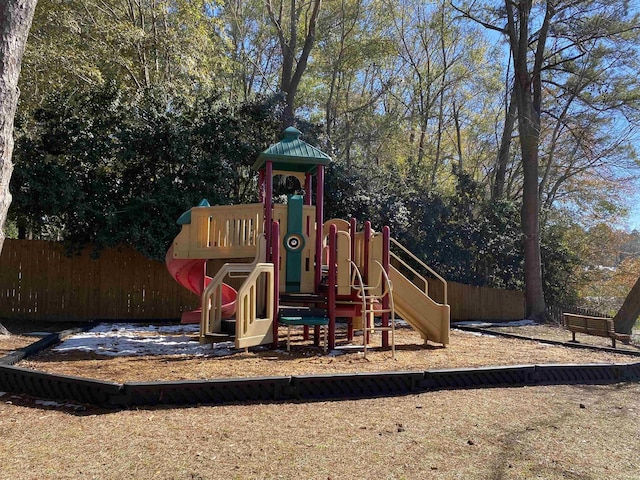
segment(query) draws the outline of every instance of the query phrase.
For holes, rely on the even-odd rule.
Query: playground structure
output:
[[[448,345],[450,317],[446,281],[390,236],[389,227],[375,233],[368,220],[358,232],[356,220],[331,219],[324,222],[323,213],[325,167],[332,161],[328,155],[301,140],[298,129],[289,126],[284,132],[284,138],[261,153],[252,167],[259,172],[259,191],[260,203],[228,206],[210,206],[205,200],[180,216],[177,222],[182,228],[167,252],[166,263],[170,273],[179,283],[201,297],[201,310],[183,313],[182,323],[200,323],[200,339],[202,343],[215,342],[226,332],[235,334],[236,349],[268,344],[278,348],[278,326],[304,325],[304,338],[308,338],[309,327],[314,326],[314,343],[319,344],[321,327],[325,327],[325,339],[330,350],[336,347],[336,318],[347,318],[347,340],[352,342],[355,331],[362,331],[365,356],[371,333],[382,332],[382,346],[395,349],[395,319],[397,314],[419,333],[425,341]],[[273,197],[274,178],[278,175],[297,177],[305,195],[289,195],[286,204],[275,204]],[[428,281],[417,270],[427,271],[444,285],[442,304],[429,297]],[[206,275],[209,261],[220,267],[212,278]],[[314,177],[316,193],[314,206],[312,193]],[[226,282],[239,284],[237,291]]]

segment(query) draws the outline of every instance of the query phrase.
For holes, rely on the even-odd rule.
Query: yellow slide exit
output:
[[[440,304],[431,299],[427,294],[408,279],[394,267],[390,266],[389,277],[393,285],[393,295],[395,310],[411,327],[420,333],[424,340],[428,340],[445,345],[449,344],[449,333],[450,311],[449,305]]]

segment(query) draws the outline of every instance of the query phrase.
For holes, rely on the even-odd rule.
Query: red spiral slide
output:
[[[167,252],[165,262],[169,272],[174,279],[181,285],[200,297],[205,288],[213,279],[205,274],[205,268],[206,260],[202,259],[173,259],[173,246],[171,246]],[[235,313],[237,291],[228,285],[223,283],[222,288],[222,309],[221,313],[223,319],[232,317]],[[201,313],[201,309],[199,308],[193,311],[183,313],[181,319],[181,324],[200,323]]]

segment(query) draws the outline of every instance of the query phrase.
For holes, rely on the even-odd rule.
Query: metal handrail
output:
[[[364,358],[366,358],[367,348],[367,334],[376,330],[375,325],[371,326],[368,325],[368,313],[376,313],[376,310],[367,308],[367,300],[378,299],[382,299],[385,295],[389,296],[389,310],[378,311],[379,314],[388,311],[391,315],[391,327],[392,337],[391,341],[392,345],[392,358],[395,359],[395,308],[393,298],[393,285],[382,265],[376,260],[382,272],[381,281],[384,276],[385,287],[384,285],[382,295],[366,295],[366,290],[372,288],[378,287],[365,287],[363,280],[358,267],[353,261],[350,261],[353,267],[352,280],[352,288],[361,290],[356,296],[362,299],[362,306],[361,311],[363,330],[363,352]],[[354,283],[357,278],[358,284]]]
[[[435,272],[432,268],[427,265],[399,242],[393,238],[390,238],[392,244],[399,248],[416,262],[430,273],[438,280],[443,284],[443,304],[448,305],[447,292],[447,283],[445,279]],[[401,261],[402,261],[398,256],[394,254],[394,257]]]
[[[400,263],[402,266],[404,268],[410,272],[421,281],[425,284],[422,290],[424,294],[428,296],[428,282],[426,278],[425,278],[406,262],[398,256],[394,254],[391,254],[393,259]],[[415,286],[415,283],[412,278],[412,282]]]
[[[389,312],[391,315],[390,321],[391,323],[391,331],[392,359],[396,360],[395,359],[395,309],[393,295],[393,284],[390,279],[387,272],[383,267],[381,263],[376,260],[376,263],[380,266],[385,282],[385,287],[383,290],[382,298],[383,297],[388,294],[389,298]]]

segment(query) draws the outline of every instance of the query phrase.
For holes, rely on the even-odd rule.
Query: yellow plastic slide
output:
[[[411,325],[414,329],[420,333],[424,340],[428,340],[445,345],[449,344],[449,333],[450,311],[449,305],[438,304],[395,268],[390,266],[389,277],[393,285],[393,295],[395,310],[401,318]]]

